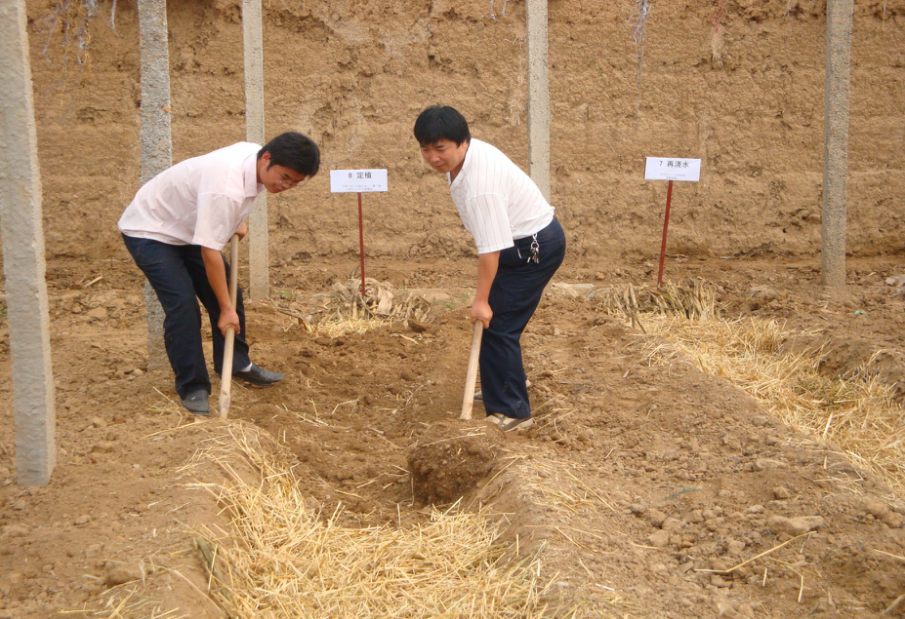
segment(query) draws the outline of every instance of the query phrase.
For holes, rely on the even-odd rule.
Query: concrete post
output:
[[[246,109],[246,129],[247,141],[263,145],[265,141],[264,114],[262,9],[260,0],[243,0],[242,7]],[[269,258],[267,194],[260,195],[249,218],[249,297],[256,299],[261,299],[269,297]]]
[[[529,174],[547,200],[551,200],[550,161],[550,113],[548,67],[548,11],[547,0],[527,0],[526,12],[527,16],[528,109],[528,134]]]
[[[25,0],[0,0],[0,140],[0,221],[12,366],[13,404],[16,446],[17,483],[23,486],[47,485],[55,464],[55,394],[51,358],[42,219],[42,192],[37,154],[37,145],[26,21]]]
[[[172,166],[172,155],[167,17],[165,0],[138,0],[140,39],[141,73],[141,105],[140,109],[141,125],[140,139],[141,149],[141,172],[140,181],[142,185],[161,172]],[[148,368],[154,370],[169,368],[163,340],[163,326],[164,312],[150,284],[146,280],[144,290],[147,312],[148,334]]]
[[[848,164],[849,101],[853,0],[827,0],[827,36],[825,110],[825,134],[822,227],[822,281],[827,288],[844,289],[846,278],[846,238],[847,216],[846,199]]]

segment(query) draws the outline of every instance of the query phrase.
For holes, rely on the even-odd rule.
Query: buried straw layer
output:
[[[905,408],[894,399],[892,387],[881,383],[863,366],[844,377],[827,377],[818,372],[821,354],[812,352],[792,353],[785,350],[783,344],[792,333],[774,321],[755,320],[689,322],[675,317],[646,320],[648,329],[661,335],[670,342],[669,346],[651,346],[646,353],[654,361],[680,353],[691,359],[703,371],[726,378],[766,404],[770,411],[786,424],[831,442],[844,451],[860,466],[872,471],[900,490],[905,489]]]
[[[702,371],[725,378],[765,404],[770,411],[786,424],[831,442],[847,453],[856,464],[875,473],[900,491],[905,489],[905,407],[895,399],[892,387],[882,383],[868,370],[869,362],[842,377],[823,376],[818,370],[823,354],[821,350],[796,353],[786,350],[784,343],[795,334],[775,321],[759,319],[719,320],[713,296],[704,283],[697,282],[685,288],[671,286],[664,290],[635,290],[613,291],[598,300],[612,314],[623,315],[634,323],[643,323],[647,333],[659,335],[666,340],[648,340],[645,353],[652,363],[667,362],[678,355],[688,358]]]
[[[338,525],[339,508],[324,520],[306,504],[287,458],[252,446],[245,429],[238,428],[232,431],[242,455],[258,469],[261,480],[250,484],[233,470],[231,483],[220,488],[220,500],[232,515],[237,537],[215,546],[216,560],[207,563],[211,570],[212,590],[235,618],[380,617],[448,617],[493,618],[539,616],[542,612],[539,556],[535,555],[513,566],[501,560],[506,547],[493,543],[498,534],[493,524],[481,515],[454,511],[434,512],[429,523],[408,528],[384,526],[360,529]],[[227,462],[233,458],[217,458],[231,472]]]

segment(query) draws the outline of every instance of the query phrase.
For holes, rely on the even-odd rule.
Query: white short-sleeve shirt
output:
[[[256,155],[262,146],[252,143],[242,142],[179,163],[157,175],[141,188],[118,222],[119,229],[126,236],[151,239],[173,245],[198,245],[220,251],[248,216],[258,195],[264,191],[264,185],[257,184]]]
[[[465,227],[474,237],[478,253],[483,254],[506,249],[514,245],[514,240],[531,236],[546,227],[554,219],[554,208],[548,203],[539,189],[530,177],[493,145],[471,138],[463,165],[458,175],[450,184],[450,192]]]

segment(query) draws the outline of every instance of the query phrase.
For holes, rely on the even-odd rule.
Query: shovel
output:
[[[219,400],[219,419],[227,419],[229,409],[235,334],[235,329],[231,327],[226,330],[223,360],[221,370],[221,388]],[[230,242],[230,265],[229,292],[231,304],[235,307],[237,299],[238,257],[238,235],[233,235]]]
[[[474,323],[474,331],[466,378],[465,390],[461,415],[460,419],[471,419],[476,383],[479,356],[481,345],[483,326],[482,322],[479,320]]]

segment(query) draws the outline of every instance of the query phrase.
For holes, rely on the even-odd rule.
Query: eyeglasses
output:
[[[284,179],[276,182],[275,186],[281,189],[290,189],[298,186],[305,183],[309,177],[306,177],[298,181],[294,180],[288,180]]]

